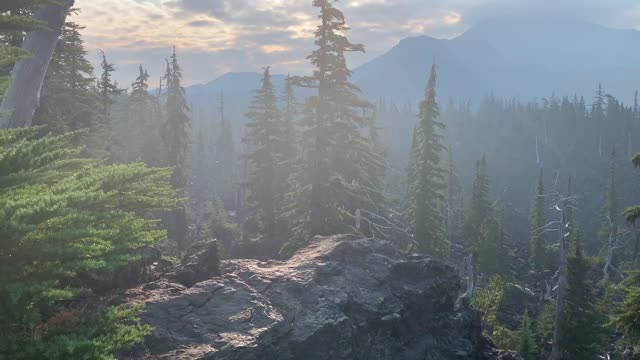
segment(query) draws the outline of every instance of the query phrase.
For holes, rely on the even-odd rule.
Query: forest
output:
[[[0,359],[497,359],[640,360],[640,208],[640,103],[637,94],[610,94],[606,77],[593,82],[589,93],[539,94],[537,98],[486,94],[472,98],[465,89],[447,88],[447,98],[438,94],[446,79],[437,58],[424,62],[419,102],[400,96],[370,96],[348,64],[353,53],[364,53],[366,44],[351,41],[349,15],[359,9],[334,0],[307,0],[305,10],[315,23],[309,38],[308,72],[276,73],[270,65],[262,63],[247,92],[237,79],[211,95],[186,85],[180,45],[166,48],[158,61],[166,71],[151,74],[143,62],[127,84],[117,82],[119,66],[108,51],[88,49],[83,38],[85,28],[74,21],[83,8],[72,0],[0,0]],[[470,330],[454,330],[456,313],[479,317],[478,339],[468,341]],[[390,290],[375,306],[361,294]],[[239,300],[247,286],[258,295],[246,295],[252,311]],[[190,310],[174,319],[175,302]],[[242,330],[227,330],[243,316]],[[329,325],[318,318],[338,313]],[[413,324],[411,317],[435,325]],[[306,313],[303,303],[318,306]],[[386,311],[392,302],[402,310]],[[264,326],[262,316],[275,324]]]

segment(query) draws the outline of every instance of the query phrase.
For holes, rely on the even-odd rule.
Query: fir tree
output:
[[[447,238],[450,243],[454,243],[457,239],[460,215],[462,208],[462,195],[461,197],[462,190],[459,181],[453,158],[453,153],[450,146],[447,150],[448,155],[447,168],[447,193],[446,200],[447,222]]]
[[[150,77],[146,69],[140,64],[138,76],[131,85],[131,90],[128,100],[126,127],[125,131],[120,135],[123,139],[125,151],[120,157],[121,161],[126,161],[142,160],[146,163],[152,165],[158,165],[166,163],[166,154],[164,154],[164,149],[160,132],[161,126],[160,121],[162,120],[155,107],[155,98],[148,91],[148,82]]]
[[[487,163],[486,156],[484,156],[476,162],[476,170],[472,190],[471,198],[464,227],[464,236],[466,243],[466,247],[476,253],[482,246],[484,242],[483,229],[484,225],[492,215],[492,210],[489,198],[489,179],[487,173]]]
[[[545,240],[543,232],[545,224],[545,201],[543,173],[543,169],[541,167],[533,196],[531,215],[531,239],[530,256],[529,261],[531,268],[540,273],[544,269],[545,261]]]
[[[120,89],[116,81],[112,81],[112,73],[115,72],[115,65],[109,62],[104,51],[100,50],[99,53],[101,60],[100,66],[101,70],[101,74],[97,82],[97,90],[101,98],[103,113],[107,119],[110,115],[110,105],[114,102],[113,97],[123,94],[126,90]]]
[[[414,220],[415,222],[416,196],[416,191],[419,175],[419,165],[420,151],[418,139],[419,135],[417,124],[413,129],[411,146],[410,147],[409,157],[407,167],[407,190],[405,195],[406,199],[406,215],[409,219],[410,223],[415,227]]]
[[[445,220],[442,211],[446,187],[446,172],[441,163],[441,155],[445,148],[442,144],[442,136],[440,132],[445,125],[438,121],[439,109],[436,99],[436,65],[433,63],[427,86],[425,96],[420,105],[418,131],[417,137],[419,146],[418,177],[415,192],[416,201],[415,220],[415,235],[418,251],[444,258],[448,252],[448,244],[446,239]]]
[[[235,201],[235,172],[234,163],[236,159],[233,138],[233,131],[230,121],[226,118],[225,110],[224,95],[220,94],[218,107],[219,121],[217,138],[215,143],[214,170],[214,192],[220,196],[226,208],[233,208]],[[247,184],[241,184],[246,187]]]
[[[49,65],[41,94],[40,105],[36,111],[33,121],[33,125],[44,125],[55,134],[61,134],[65,132],[80,129],[89,129],[82,136],[74,140],[81,144],[86,146],[86,153],[98,157],[106,157],[109,145],[110,133],[107,123],[107,119],[101,109],[100,97],[95,86],[95,79],[92,66],[87,59],[87,55],[80,32],[84,28],[72,22],[66,22]]]
[[[572,252],[567,260],[567,291],[565,312],[561,329],[562,333],[564,357],[568,359],[598,359],[598,350],[604,334],[604,325],[606,321],[596,308],[594,300],[597,296],[593,293],[594,285],[588,278],[589,266],[588,261],[584,257],[580,230],[576,228],[572,238],[573,247]]]
[[[248,190],[249,216],[258,220],[261,226],[261,233],[264,237],[265,251],[272,256],[279,251],[282,244],[276,242],[279,201],[283,192],[282,181],[280,174],[281,168],[284,132],[282,128],[281,116],[277,106],[277,99],[268,66],[263,72],[262,86],[256,93],[247,113],[247,135],[244,141],[248,142],[250,151],[246,156],[251,164],[249,175]]]
[[[186,183],[187,156],[189,145],[189,137],[190,119],[187,113],[189,111],[185,97],[185,91],[181,84],[182,76],[182,70],[178,62],[175,46],[173,52],[167,63],[166,73],[164,78],[166,82],[166,120],[163,130],[163,136],[168,153],[168,165],[174,168],[170,183],[183,197]],[[183,205],[171,214],[168,220],[169,236],[176,241],[179,252],[184,249],[184,244],[187,228],[186,211]]]
[[[296,161],[296,168],[291,179],[292,188],[288,195],[289,203],[287,214],[296,237],[284,251],[290,252],[312,235],[328,235],[348,231],[350,218],[357,208],[375,207],[368,199],[365,188],[368,176],[363,165],[372,154],[370,144],[361,133],[367,122],[360,114],[362,108],[370,108],[369,104],[358,97],[359,89],[349,81],[352,72],[346,66],[346,52],[364,52],[364,46],[349,42],[343,33],[347,31],[344,15],[328,0],[316,0],[312,5],[319,9],[321,23],[315,32],[317,48],[307,57],[314,67],[313,75],[297,79],[298,85],[316,88],[317,93],[308,99],[303,110],[301,154]]]
[[[522,356],[523,360],[537,360],[537,346],[529,316],[526,310],[525,313],[520,323],[520,325],[515,335],[514,340],[515,350]]]
[[[79,157],[80,149],[70,143],[79,133],[40,137],[40,127],[0,131],[0,211],[3,215],[0,219],[0,266],[0,357],[10,359],[34,359],[111,358],[116,351],[142,339],[151,329],[141,325],[135,316],[138,309],[115,308],[96,314],[78,309],[74,303],[78,296],[91,291],[93,286],[111,278],[113,271],[136,260],[135,251],[144,246],[151,245],[166,238],[165,232],[158,229],[155,221],[148,218],[150,212],[170,209],[177,204],[177,196],[169,184],[170,169],[150,169],[141,164],[104,166],[100,162]]]
[[[296,151],[297,133],[298,124],[297,124],[299,108],[294,89],[294,80],[289,74],[285,80],[285,88],[282,97],[283,106],[282,113],[282,119],[283,135],[282,144],[283,148],[282,152],[284,161],[290,161],[294,159]]]

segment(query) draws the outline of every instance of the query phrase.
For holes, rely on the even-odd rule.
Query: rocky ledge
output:
[[[480,316],[463,305],[456,306],[460,280],[454,267],[428,257],[406,254],[386,241],[375,239],[361,239],[350,236],[334,236],[314,239],[288,261],[229,260],[221,262],[221,275],[186,286],[178,283],[174,275],[128,290],[123,298],[125,302],[147,304],[141,318],[156,329],[142,344],[122,354],[121,359],[175,359],[286,360],[290,359],[323,360],[359,359],[366,360],[390,360],[521,359],[517,354],[493,349],[490,341],[481,336]]]

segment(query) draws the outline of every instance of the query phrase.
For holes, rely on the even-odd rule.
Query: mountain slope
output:
[[[478,99],[489,94],[508,97],[517,97],[524,101],[536,98],[547,97],[553,92],[564,95],[582,94],[589,101],[598,83],[602,82],[605,90],[628,102],[632,97],[640,81],[640,31],[613,29],[572,19],[557,17],[522,17],[497,18],[475,25],[459,37],[449,40],[436,39],[426,36],[411,37],[403,40],[384,54],[355,69],[353,81],[362,88],[364,96],[374,101],[382,98],[389,99],[400,105],[411,103],[414,107],[422,96],[430,64],[435,61],[439,67],[438,95],[443,104],[449,97]],[[198,109],[207,117],[214,116],[219,94],[224,91],[228,113],[235,123],[244,123],[244,113],[254,90],[260,86],[260,73],[229,73],[205,85],[198,85],[188,88],[187,93],[194,109]],[[283,87],[284,75],[273,75],[278,91]]]

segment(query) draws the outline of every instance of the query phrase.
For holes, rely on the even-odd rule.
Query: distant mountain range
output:
[[[449,98],[471,98],[477,103],[478,99],[489,94],[498,96],[517,97],[523,100],[547,97],[553,92],[559,95],[584,95],[588,103],[600,81],[605,90],[627,102],[632,100],[634,91],[640,86],[640,31],[613,29],[573,19],[560,17],[520,17],[498,18],[477,24],[458,37],[450,40],[421,36],[406,38],[384,54],[355,69],[352,80],[362,88],[364,96],[372,101],[382,98],[401,104],[409,102],[415,105],[422,96],[427,78],[428,68],[434,60],[439,67],[438,94],[442,104]],[[207,84],[191,86],[187,90],[188,97],[194,108],[210,114],[217,105],[216,99],[223,91],[228,112],[238,125],[244,122],[243,116],[254,89],[259,86],[261,75],[256,73],[228,73]],[[284,75],[274,75],[274,83],[281,90],[284,80]]]

